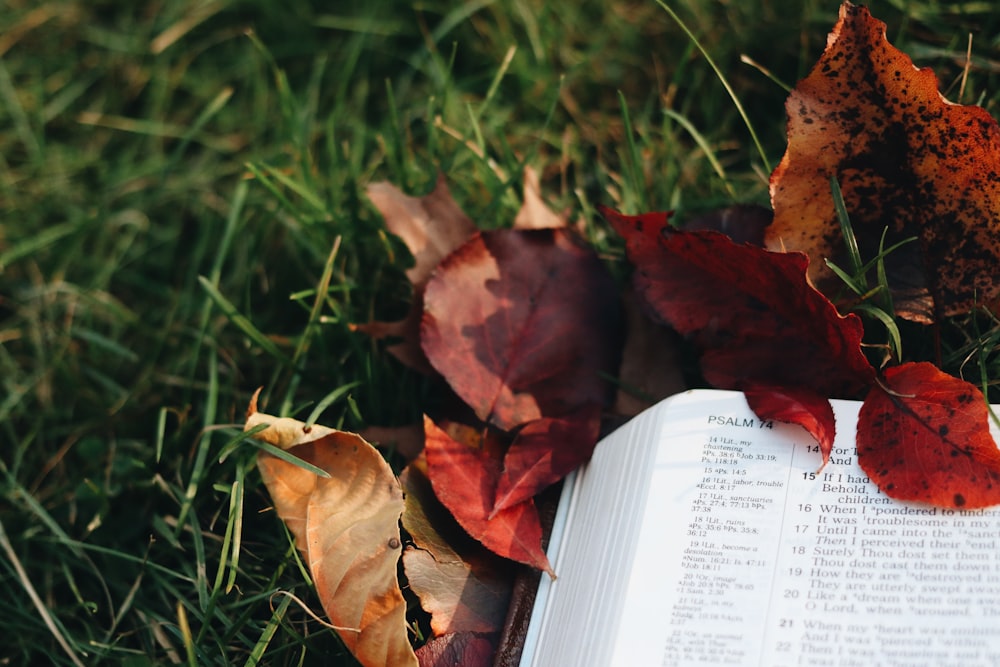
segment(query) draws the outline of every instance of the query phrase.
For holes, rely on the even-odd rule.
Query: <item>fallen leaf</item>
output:
[[[538,418],[563,416],[588,403],[604,404],[610,396],[611,387],[601,374],[610,375],[617,369],[621,330],[615,284],[596,255],[573,241],[568,231],[548,228],[544,230],[499,230],[478,234],[444,260],[426,286],[421,334],[422,348],[433,366],[482,421],[492,422],[506,431]]]
[[[831,302],[811,286],[806,278],[807,257],[800,253],[778,253],[747,245],[738,245],[722,234],[709,231],[688,232],[673,230],[668,224],[668,214],[656,213],[628,217],[606,208],[601,211],[626,242],[627,255],[636,270],[633,278],[638,292],[655,314],[680,333],[691,338],[702,351],[701,368],[706,380],[718,388],[739,389],[757,384],[781,387],[806,387],[824,396],[854,397],[873,381],[874,372],[861,350],[863,327],[856,315],[841,316]]]
[[[541,197],[541,190],[539,176],[536,170],[530,166],[526,166],[524,170],[523,201],[522,206],[515,218],[513,225],[515,229],[536,229],[566,227],[567,222],[566,218],[555,213],[545,204]]]
[[[490,638],[474,633],[464,632],[450,634],[445,636],[432,639],[417,651],[420,667],[492,667],[496,644]]]
[[[490,436],[479,437],[474,430],[466,427],[460,441],[425,417],[425,454],[428,466],[428,475],[436,496],[468,534],[493,552],[506,558],[530,565],[554,576],[549,562],[541,546],[542,530],[537,510],[531,499],[495,513],[492,512],[501,470],[502,449],[490,442]]]
[[[314,426],[307,433],[302,422],[256,412],[256,396],[245,424],[248,430],[265,423],[270,426],[254,436],[284,449],[295,447],[295,455],[330,474],[327,479],[265,452],[259,453],[258,466],[279,517],[286,523],[308,565],[323,607],[348,649],[366,667],[417,665],[417,660],[408,640],[405,603],[397,579],[397,565],[402,551],[398,522],[403,509],[403,495],[397,480],[377,450],[355,434]]]
[[[496,513],[530,499],[590,459],[598,440],[601,422],[601,406],[590,405],[564,418],[543,418],[530,422],[520,429],[504,456],[502,472],[498,482],[492,512]]]
[[[388,229],[402,240],[415,260],[414,266],[407,270],[406,274],[415,288],[422,288],[440,261],[476,233],[476,227],[460,208],[452,197],[444,175],[439,175],[434,190],[429,194],[420,198],[408,196],[388,182],[371,183],[366,190],[369,198],[382,215]]]
[[[679,363],[679,338],[676,332],[644,315],[633,289],[627,291],[622,298],[626,332],[618,378],[618,389],[612,410],[615,415],[634,416],[669,396],[684,391],[686,387]]]
[[[419,335],[423,306],[422,294],[414,293],[410,307],[404,319],[395,322],[373,321],[366,323],[355,323],[350,325],[351,330],[363,333],[375,340],[382,340],[388,338],[398,338],[400,341],[387,346],[385,350],[409,368],[425,375],[435,375],[435,371],[427,360],[420,345]]]
[[[887,495],[902,500],[920,501],[947,508],[972,509],[1000,503],[1000,453],[990,433],[988,408],[981,392],[972,384],[945,374],[928,362],[906,364],[885,370],[884,387],[875,386],[864,402],[859,414],[857,438],[858,462],[867,475]]]
[[[404,550],[403,561],[409,587],[417,595],[424,610],[431,614],[431,627],[436,637],[459,632],[476,632],[498,636],[502,631],[510,598],[513,575],[512,563],[493,554],[466,534],[435,496],[429,481],[417,464],[410,464],[400,477],[406,494],[403,524],[416,546]]]
[[[366,187],[368,196],[385,221],[387,228],[404,242],[414,259],[414,265],[405,272],[414,288],[413,300],[405,319],[395,322],[376,321],[351,325],[352,329],[366,334],[377,340],[389,337],[400,338],[400,342],[388,346],[386,350],[405,365],[421,373],[430,374],[434,372],[423,353],[419,340],[420,321],[423,311],[423,290],[430,275],[441,260],[475,234],[477,228],[453,199],[444,176],[439,174],[434,190],[424,197],[410,197],[389,182],[375,182]]]
[[[826,465],[832,452],[836,429],[835,415],[827,397],[816,393],[806,387],[780,387],[751,384],[744,389],[746,399],[749,406],[760,419],[772,420],[801,426],[818,442],[822,458],[822,466]]]
[[[391,449],[400,454],[406,461],[412,461],[422,452],[424,436],[422,423],[416,422],[405,426],[389,427],[373,425],[363,429],[358,433],[362,438],[380,448]]]
[[[898,315],[923,322],[968,311],[974,304],[994,301],[1000,294],[1000,142],[1000,127],[983,107],[951,104],[939,94],[937,78],[929,68],[917,69],[907,55],[887,43],[884,23],[873,18],[868,9],[845,2],[824,52],[808,77],[800,82],[788,97],[788,150],[770,178],[774,221],[765,234],[768,248],[805,251],[811,258],[809,277],[827,293],[843,286],[822,261],[832,257],[843,268],[844,243],[832,199],[830,178],[838,178],[863,259],[875,258],[884,228],[888,228],[886,247],[913,235],[920,239],[891,252],[885,261]]]

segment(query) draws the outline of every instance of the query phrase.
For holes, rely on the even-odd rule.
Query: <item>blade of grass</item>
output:
[[[291,363],[292,367],[298,369],[301,363],[308,353],[313,338],[318,331],[322,307],[327,298],[332,280],[335,261],[341,246],[342,236],[337,236],[332,246],[319,281],[315,289],[314,299],[306,325],[293,355]]]
[[[253,648],[245,664],[248,667],[256,667],[260,662],[284,617],[288,607],[291,602],[291,597],[283,596],[261,634],[260,638]]]
[[[184,645],[189,667],[197,667],[198,663],[196,652],[190,627],[187,616],[186,611],[182,602],[178,601],[176,604],[176,612],[178,621],[178,625]]]
[[[187,127],[182,135],[178,144],[164,166],[164,179],[167,172],[172,171],[180,158],[184,153],[194,137],[199,134],[206,124],[228,103],[234,92],[232,86],[226,86],[219,92],[199,114],[191,125]]]
[[[243,466],[237,466],[237,478],[235,484],[236,506],[231,515],[234,523],[231,556],[229,563],[229,577],[226,584],[225,592],[229,594],[234,588],[239,570],[239,563],[242,546],[245,476],[245,472]],[[225,549],[221,552],[225,555]]]
[[[498,69],[493,78],[485,96],[474,116],[476,123],[480,122],[484,113],[489,107],[495,96],[500,85],[512,62],[517,50],[516,45],[511,45],[508,49]]]
[[[351,390],[361,385],[362,381],[355,381],[339,387],[326,395],[316,406],[305,421],[304,428],[311,428],[322,413],[332,404],[344,396]]]
[[[4,271],[5,267],[22,258],[33,255],[44,248],[71,234],[79,229],[80,225],[74,222],[67,222],[54,225],[46,229],[38,230],[30,236],[15,243],[0,254],[0,274]]]
[[[691,123],[686,117],[671,109],[664,109],[664,114],[682,126],[691,136],[702,150],[713,169],[722,181],[728,193],[734,198],[737,196],[735,190],[729,181],[724,169],[705,138]]]
[[[642,164],[636,142],[629,110],[623,93],[619,89],[617,93],[623,122],[627,148],[625,160],[627,183],[636,207],[640,210],[648,210],[646,199],[646,189],[643,176]]]
[[[78,667],[84,667],[84,663],[79,658],[76,652],[69,644],[63,632],[57,625],[45,604],[43,603],[8,538],[2,521],[0,521],[0,545],[16,572],[19,580],[45,624],[56,641],[74,665]]]
[[[246,441],[257,448],[267,452],[267,453],[319,476],[323,478],[331,478],[330,474],[324,470],[300,458],[295,456],[288,451],[274,446],[265,442],[251,439]]]
[[[212,429],[207,428],[215,422],[219,396],[217,352],[214,348],[210,348],[207,361],[209,374],[208,387],[205,398],[203,423],[205,426],[199,442],[194,463],[181,505],[174,533],[175,538],[179,537],[187,516],[191,511],[200,486],[211,444]]]
[[[834,206],[847,248],[847,254],[851,271],[858,282],[867,290],[867,281],[863,268],[863,263],[855,234],[846,207],[841,189],[835,176],[831,176],[830,185]]]
[[[197,279],[214,304],[220,309],[230,322],[243,332],[247,337],[274,358],[286,364],[291,363],[275,343],[258,330],[247,317],[243,316],[233,304],[223,296],[209,280],[202,275]]]
[[[656,0],[657,4],[669,14],[687,36],[698,48],[720,81],[733,102],[749,133],[761,159],[766,172],[770,173],[773,169],[760,140],[741,102],[725,76],[706,49],[686,24],[664,0]]]
[[[854,310],[866,314],[882,323],[889,337],[889,345],[895,359],[902,359],[902,342],[899,328],[892,315],[883,310],[879,307],[866,303],[860,303],[855,306]]]

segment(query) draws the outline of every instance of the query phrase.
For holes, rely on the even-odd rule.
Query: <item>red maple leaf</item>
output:
[[[493,513],[508,508],[533,497],[542,490],[564,477],[582,463],[590,459],[597,442],[600,428],[600,406],[591,405],[565,418],[543,418],[529,423],[519,430],[503,459],[503,471],[498,482]]]
[[[428,475],[435,494],[467,533],[494,553],[509,559],[524,563],[553,574],[550,564],[541,546],[542,530],[536,506],[530,498],[494,513],[494,501],[501,473],[502,446],[489,431],[482,436],[472,428],[455,425],[450,426],[457,438],[425,417],[425,452],[428,468]]]
[[[636,269],[634,279],[638,291],[650,309],[661,319],[701,347],[701,369],[707,381],[720,388],[749,390],[753,408],[760,408],[759,416],[803,425],[819,440],[826,461],[830,452],[835,427],[831,410],[822,406],[828,396],[854,396],[873,380],[873,370],[861,350],[862,324],[855,315],[841,316],[831,302],[812,287],[805,276],[808,258],[800,253],[776,253],[746,244],[737,244],[723,234],[710,231],[679,232],[668,225],[669,214],[657,213],[629,217],[605,208],[602,212],[626,242],[626,253]]]
[[[982,394],[974,385],[946,374],[928,362],[906,364],[885,370],[885,388],[877,385],[868,395],[859,414],[857,440],[858,462],[867,475],[888,495],[897,499],[921,501],[944,507],[969,509],[997,504],[1000,500],[1000,453],[990,433],[988,409]]]
[[[745,396],[749,407],[762,419],[769,419],[802,426],[819,444],[823,465],[827,463],[832,452],[835,435],[835,418],[832,407],[827,397],[804,387],[796,387],[791,390],[776,386],[753,385],[744,388]]]

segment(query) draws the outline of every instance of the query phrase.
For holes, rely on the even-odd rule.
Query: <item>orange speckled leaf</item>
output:
[[[348,648],[364,667],[417,666],[417,660],[408,640],[406,604],[397,581],[397,565],[402,551],[398,522],[403,509],[403,494],[394,474],[379,453],[358,435],[315,426],[306,434],[300,421],[257,413],[253,403],[246,424],[247,430],[261,423],[270,425],[254,437],[286,449],[295,447],[295,455],[331,474],[327,479],[262,451],[257,463],[278,515],[285,521],[310,569],[322,606]]]
[[[839,181],[864,260],[876,257],[882,230],[888,227],[887,245],[915,235],[920,240],[893,251],[886,260],[890,286],[894,289],[897,313],[909,319],[925,322],[970,310],[974,303],[994,301],[1000,290],[1000,126],[979,106],[951,104],[939,94],[937,77],[928,69],[917,69],[907,55],[887,43],[884,23],[873,18],[867,9],[845,2],[822,57],[806,79],[802,80],[788,98],[788,149],[770,181],[774,220],[766,233],[767,248],[805,251],[810,257],[809,277],[824,291],[840,285],[822,259],[842,257],[844,246],[831,195],[830,177]]]
[[[874,386],[859,413],[857,439],[858,462],[867,475],[888,495],[897,499],[920,501],[947,508],[971,509],[1000,503],[1000,453],[990,433],[988,410],[982,393],[972,384],[945,374],[929,363],[907,363],[885,372],[885,388]]]

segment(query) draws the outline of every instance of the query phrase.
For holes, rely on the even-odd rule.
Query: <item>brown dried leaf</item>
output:
[[[311,571],[323,607],[348,649],[365,667],[416,666],[417,660],[408,640],[405,603],[397,579],[397,564],[402,551],[398,523],[403,507],[403,495],[396,478],[380,454],[359,436],[314,425],[307,434],[301,421],[258,413],[255,399],[247,416],[246,430],[265,423],[269,427],[254,436],[284,449],[295,447],[295,455],[330,474],[327,479],[262,451],[257,463],[279,516],[285,521]]]
[[[385,182],[372,183],[367,188],[367,193],[372,202],[382,215],[389,230],[402,239],[414,258],[416,264],[405,273],[417,290],[422,287],[441,260],[475,233],[477,228],[459,207],[452,197],[444,175],[439,175],[435,188],[430,194],[420,198],[408,196],[392,184]]]
[[[422,293],[415,293],[413,301],[405,318],[401,320],[393,322],[374,321],[362,324],[351,324],[350,328],[354,331],[360,331],[375,340],[382,340],[386,338],[398,338],[400,342],[389,345],[386,350],[406,366],[425,375],[432,375],[436,373],[424,354],[419,341],[419,332],[423,309]]]
[[[391,449],[398,453],[409,462],[419,456],[423,448],[424,440],[423,423],[415,423],[404,426],[391,427],[379,426],[368,426],[360,431],[359,435],[367,441],[382,449]]]
[[[389,230],[405,243],[416,263],[405,272],[414,287],[413,302],[405,318],[397,322],[373,322],[352,325],[352,329],[363,332],[377,340],[387,337],[399,337],[401,341],[388,347],[387,351],[408,367],[427,375],[433,375],[434,371],[420,347],[419,330],[423,307],[423,291],[428,279],[441,260],[475,233],[477,228],[452,198],[444,175],[439,175],[434,190],[424,197],[410,197],[388,182],[371,183],[366,190],[369,198],[382,215]]]
[[[539,175],[532,166],[526,166],[524,170],[523,203],[514,221],[513,227],[517,229],[536,229],[560,227],[567,227],[567,222],[566,218],[555,213],[545,204],[541,196],[541,191]]]
[[[466,534],[435,496],[429,481],[416,464],[411,464],[400,477],[406,493],[403,524],[417,547],[408,547],[402,556],[409,586],[419,598],[423,608],[431,614],[431,627],[436,636],[459,632],[474,632],[498,635],[502,630],[510,597],[513,569],[510,562],[493,554]]]

